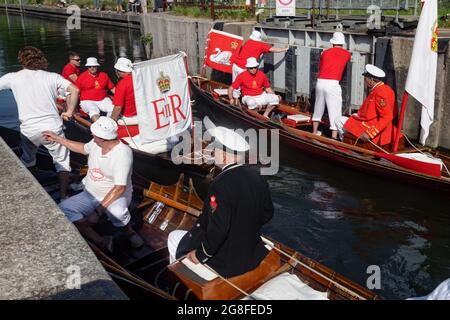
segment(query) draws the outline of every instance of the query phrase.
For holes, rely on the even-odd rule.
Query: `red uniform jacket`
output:
[[[359,137],[365,132],[375,144],[382,146],[390,143],[394,140],[396,129],[392,122],[397,112],[395,93],[388,85],[383,83],[372,89],[355,116],[354,114],[345,122],[344,129],[357,137]]]

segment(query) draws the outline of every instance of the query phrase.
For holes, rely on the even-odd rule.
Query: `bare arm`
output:
[[[126,189],[126,185],[115,185],[108,193],[101,202],[97,211],[100,211],[100,213],[103,213],[105,209],[109,207],[112,203],[122,196]]]
[[[67,110],[61,114],[61,117],[65,120],[69,120],[72,118],[75,108],[76,107],[78,103],[79,93],[79,88],[72,84],[67,88],[67,90],[70,94],[70,99],[68,99],[68,103]]]
[[[114,106],[111,116],[111,118],[116,121],[117,121],[118,118],[121,112],[122,108],[123,107],[118,106]]]
[[[284,48],[277,48],[273,47],[268,51],[276,53],[282,52],[284,52],[288,51],[289,47],[289,45],[285,45],[287,46]]]
[[[79,77],[75,74],[72,74],[68,76],[71,80],[71,81],[75,83],[78,78]]]
[[[85,143],[75,141],[67,139],[61,136],[56,135],[54,132],[50,131],[43,131],[42,134],[45,140],[58,143],[66,147],[71,151],[85,155],[87,155],[84,148]]]
[[[265,91],[270,94],[275,94],[273,90],[269,87],[264,89],[266,90]]]
[[[233,91],[234,89],[231,85],[228,89],[228,95],[230,103],[230,104],[234,104]]]

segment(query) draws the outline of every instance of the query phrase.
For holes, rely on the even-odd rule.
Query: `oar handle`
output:
[[[147,197],[160,202],[164,203],[164,204],[184,212],[186,212],[194,216],[198,217],[201,213],[201,211],[171,199],[163,196],[148,189],[144,189],[144,195]]]

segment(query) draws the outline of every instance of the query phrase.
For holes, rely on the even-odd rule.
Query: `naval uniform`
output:
[[[366,133],[374,143],[381,146],[389,144],[394,140],[396,128],[392,122],[395,116],[397,111],[394,91],[387,85],[381,82],[374,87],[369,94],[359,109],[357,113],[353,115],[349,118],[343,117],[338,121],[337,125],[340,132],[346,131],[359,138],[364,133]]]
[[[268,186],[256,171],[247,165],[232,164],[225,167],[223,172],[214,179],[209,188],[207,197],[202,212],[195,226],[183,236],[176,250],[176,259],[195,249],[197,258],[201,263],[205,263],[221,275],[225,277],[233,277],[255,269],[268,253],[260,237],[260,228],[272,218],[274,210]]]

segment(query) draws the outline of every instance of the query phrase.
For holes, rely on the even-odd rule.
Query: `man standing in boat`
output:
[[[113,105],[111,100],[107,95],[108,90],[114,93],[115,86],[108,76],[105,72],[99,72],[98,68],[100,65],[95,57],[88,57],[85,66],[89,69],[80,74],[77,80],[76,84],[80,90],[80,106],[83,111],[88,114],[92,121],[94,122],[100,117],[100,111],[107,113],[109,117],[113,110]]]
[[[42,134],[45,140],[62,145],[77,153],[88,155],[88,171],[83,183],[85,187],[84,191],[61,202],[60,207],[70,221],[73,222],[83,236],[92,241],[103,249],[112,252],[112,236],[102,237],[91,228],[98,223],[100,217],[105,213],[115,227],[122,228],[128,237],[132,247],[137,248],[143,245],[143,240],[132,228],[130,224],[130,213],[128,209],[132,195],[132,186],[131,179],[133,158],[131,149],[117,138],[117,123],[110,118],[101,116],[90,128],[93,138],[89,143],[83,143],[69,140],[57,135],[51,131],[44,131]]]
[[[369,88],[370,92],[357,112],[349,117],[342,117],[338,118],[336,124],[342,140],[344,132],[348,132],[362,141],[371,141],[380,146],[388,145],[392,142],[395,136],[395,127],[393,121],[397,109],[396,104],[395,94],[391,87],[390,87],[381,80],[385,78],[385,72],[379,68],[371,64],[367,64],[363,74],[366,86]]]
[[[314,134],[321,134],[318,130],[319,124],[323,116],[326,104],[328,112],[330,127],[333,139],[337,139],[338,133],[336,126],[336,120],[342,116],[342,91],[339,84],[348,61],[351,59],[351,54],[343,48],[345,45],[345,38],[343,33],[339,32],[335,32],[332,39],[330,41],[333,47],[324,51],[321,56],[320,61],[320,66],[315,93],[315,101],[314,112],[312,117]]]
[[[44,144],[52,157],[59,178],[61,199],[66,197],[70,170],[70,154],[67,148],[56,143],[43,140],[41,134],[42,130],[52,130],[58,137],[64,138],[62,119],[67,120],[71,119],[78,99],[79,92],[78,88],[60,75],[56,73],[47,72],[48,63],[42,51],[32,46],[26,46],[19,51],[18,59],[23,68],[21,71],[9,73],[0,78],[0,90],[11,89],[14,95],[17,104],[20,124],[22,153],[21,160],[32,172],[36,170],[36,154],[39,146]],[[67,110],[60,115],[56,103],[58,92],[69,92],[73,98],[68,104]]]
[[[246,63],[248,58],[253,57],[258,61],[264,53],[273,52],[273,53],[286,52],[289,48],[288,44],[285,48],[277,48],[273,47],[266,43],[261,40],[261,34],[258,30],[254,30],[249,38],[242,47],[238,55],[233,59],[232,64],[232,81],[234,82],[238,75],[246,70]]]
[[[137,114],[134,94],[134,90],[132,74],[133,68],[132,63],[129,59],[121,57],[119,58],[114,66],[116,72],[120,79],[117,85],[113,101],[114,108],[111,116],[113,120],[117,120],[122,113],[121,121],[128,125],[137,124]]]
[[[243,163],[243,153],[249,150],[249,146],[246,140],[227,128],[217,127],[208,131],[215,139],[215,143],[220,143],[216,147],[214,156],[216,165],[222,168],[222,172],[211,182],[202,212],[195,226],[189,231],[176,230],[170,233],[168,239],[168,248],[171,262],[187,254],[187,258],[196,264],[200,263],[208,265],[221,275],[225,277],[231,277],[243,274],[257,267],[266,256],[268,252],[260,237],[260,228],[272,218],[274,210],[268,186],[258,173],[250,167],[239,163]],[[227,151],[222,150],[224,145]]]
[[[246,68],[248,70],[240,74],[228,89],[228,95],[230,100],[230,104],[234,104],[235,100],[233,97],[233,90],[242,89],[242,96],[243,94],[242,102],[250,109],[261,109],[266,108],[264,115],[266,118],[274,108],[278,103],[279,105],[280,97],[276,95],[270,87],[269,81],[266,75],[258,69],[259,64],[255,58],[252,57],[247,59]]]

